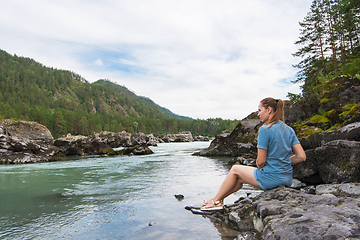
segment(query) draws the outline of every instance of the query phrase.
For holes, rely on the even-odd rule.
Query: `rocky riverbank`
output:
[[[123,131],[118,133],[108,132],[96,133],[90,136],[83,136],[79,135],[75,136],[68,134],[55,140],[48,129],[43,125],[33,122],[21,121],[3,120],[0,124],[0,164],[10,164],[39,163],[65,160],[65,156],[113,155],[145,155],[153,153],[149,146],[157,146],[158,143],[203,141],[208,141],[210,140],[202,136],[194,138],[190,132],[182,132],[178,134],[170,134],[166,135],[162,138],[156,138],[151,134],[137,133],[131,134]]]
[[[283,187],[279,187],[271,190],[265,191],[257,196],[239,199],[235,204],[225,206],[223,212],[216,212],[206,216],[223,221],[228,225],[242,232],[238,239],[360,239],[360,183],[347,183],[345,184],[335,184],[319,185],[313,188],[312,194],[306,193],[304,189],[299,190]]]

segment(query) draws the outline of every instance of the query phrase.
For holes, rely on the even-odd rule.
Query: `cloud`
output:
[[[199,118],[220,117],[226,119],[241,119],[257,109],[258,102],[264,97],[271,96],[284,99],[288,92],[299,92],[299,86],[289,83],[295,78],[296,70],[291,66],[299,60],[290,55],[297,50],[294,44],[299,35],[298,22],[302,20],[309,10],[311,0],[288,1],[284,0],[229,0],[221,1],[213,0],[183,1],[161,0],[139,1],[104,1],[66,0],[60,1],[38,0],[31,1],[3,0],[0,4],[3,13],[0,17],[0,30],[3,34],[0,40],[0,48],[11,53],[33,58],[47,66],[71,70],[81,75],[90,82],[103,78],[109,79],[127,87],[137,94],[149,97],[157,103],[178,114]]]

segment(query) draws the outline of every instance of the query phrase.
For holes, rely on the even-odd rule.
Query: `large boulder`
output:
[[[319,188],[319,192],[323,195],[315,195],[307,194],[301,191],[284,187],[280,187],[270,190],[264,192],[252,199],[246,198],[231,206],[225,208],[225,213],[216,212],[213,216],[221,219],[243,232],[256,232],[257,237],[261,239],[356,239],[360,238],[360,202],[358,199],[360,191],[360,186],[355,184],[349,185],[345,186],[339,185],[335,187],[345,189],[343,192],[350,192],[350,197],[337,197],[331,193],[336,192],[333,188],[327,187]],[[357,195],[352,193],[357,191]]]
[[[131,134],[131,146],[141,145],[145,145],[147,143],[146,136],[144,133],[138,132],[140,133],[135,133]]]
[[[161,139],[166,143],[175,142],[193,142],[194,140],[192,135],[191,132],[188,132],[184,131],[186,132],[181,132],[177,134],[168,134]]]
[[[40,141],[44,142],[48,144],[52,144],[54,143],[54,139],[51,133],[47,127],[38,123],[34,122],[20,121],[15,121],[7,119],[3,120],[0,124],[1,125],[6,128],[6,130],[9,134],[10,135],[18,138],[22,138],[31,140],[36,141]]]
[[[300,139],[301,144],[304,149],[305,150],[310,149],[314,149],[321,146],[326,143],[335,140],[339,140],[360,141],[360,122],[356,122],[351,124],[350,124],[343,127],[339,129],[330,131],[325,131],[312,134],[310,136],[303,138]]]
[[[258,128],[261,126],[261,121],[257,117],[257,113],[252,113],[247,117],[238,123],[238,124],[232,132],[225,131],[217,135],[208,148],[199,152],[194,153],[194,155],[205,156],[224,156],[233,157],[246,156],[246,158],[256,158],[256,154],[257,150],[256,145],[256,140]]]
[[[19,138],[15,136],[10,136],[0,135],[0,164],[11,164],[30,163],[34,163],[47,162],[51,161],[60,160],[56,157],[61,151],[59,148],[41,141],[37,141],[31,140],[24,138]]]
[[[127,146],[132,146],[132,143],[131,134],[124,131],[115,133],[114,132],[110,132],[104,131],[100,133],[96,133],[91,136],[89,136],[89,138],[96,139],[108,145],[113,148],[115,148]]]
[[[146,145],[135,145],[137,146],[129,147],[125,148],[119,151],[117,154],[124,155],[146,155],[153,154],[153,151]]]
[[[306,151],[307,160],[294,166],[294,172],[293,176],[301,181],[309,184],[330,183],[353,182],[360,182],[360,142],[356,141],[340,140],[335,140],[329,142],[318,148]]]
[[[204,136],[199,136],[201,135],[194,137],[194,141],[209,141],[209,138]]]

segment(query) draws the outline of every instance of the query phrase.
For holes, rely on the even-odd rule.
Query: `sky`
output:
[[[288,92],[301,93],[300,85],[291,83],[296,77],[297,69],[292,66],[302,60],[291,56],[299,48],[293,43],[299,39],[299,24],[309,11],[312,0],[145,0],[101,0],[0,0],[0,48],[8,53],[31,58],[46,66],[75,72],[91,83],[100,79],[106,79],[126,87],[137,95],[148,97],[161,106],[167,108],[176,114],[202,119],[214,118],[231,119],[242,119],[258,109],[259,101],[266,97],[285,99]]]

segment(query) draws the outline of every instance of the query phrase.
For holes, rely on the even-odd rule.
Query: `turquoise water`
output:
[[[144,156],[124,156],[84,158],[61,162],[21,165],[0,165],[0,239],[232,239],[238,235],[237,231],[230,229],[225,225],[210,218],[199,215],[195,215],[183,208],[188,205],[201,205],[203,200],[213,197],[228,172],[227,159],[221,159],[191,156],[192,153],[208,147],[210,142],[195,142],[191,143],[171,143],[161,144],[157,147],[151,147],[155,154]],[[245,192],[241,190],[224,201],[227,204],[234,202]],[[180,193],[186,197],[180,202],[173,196]]]

